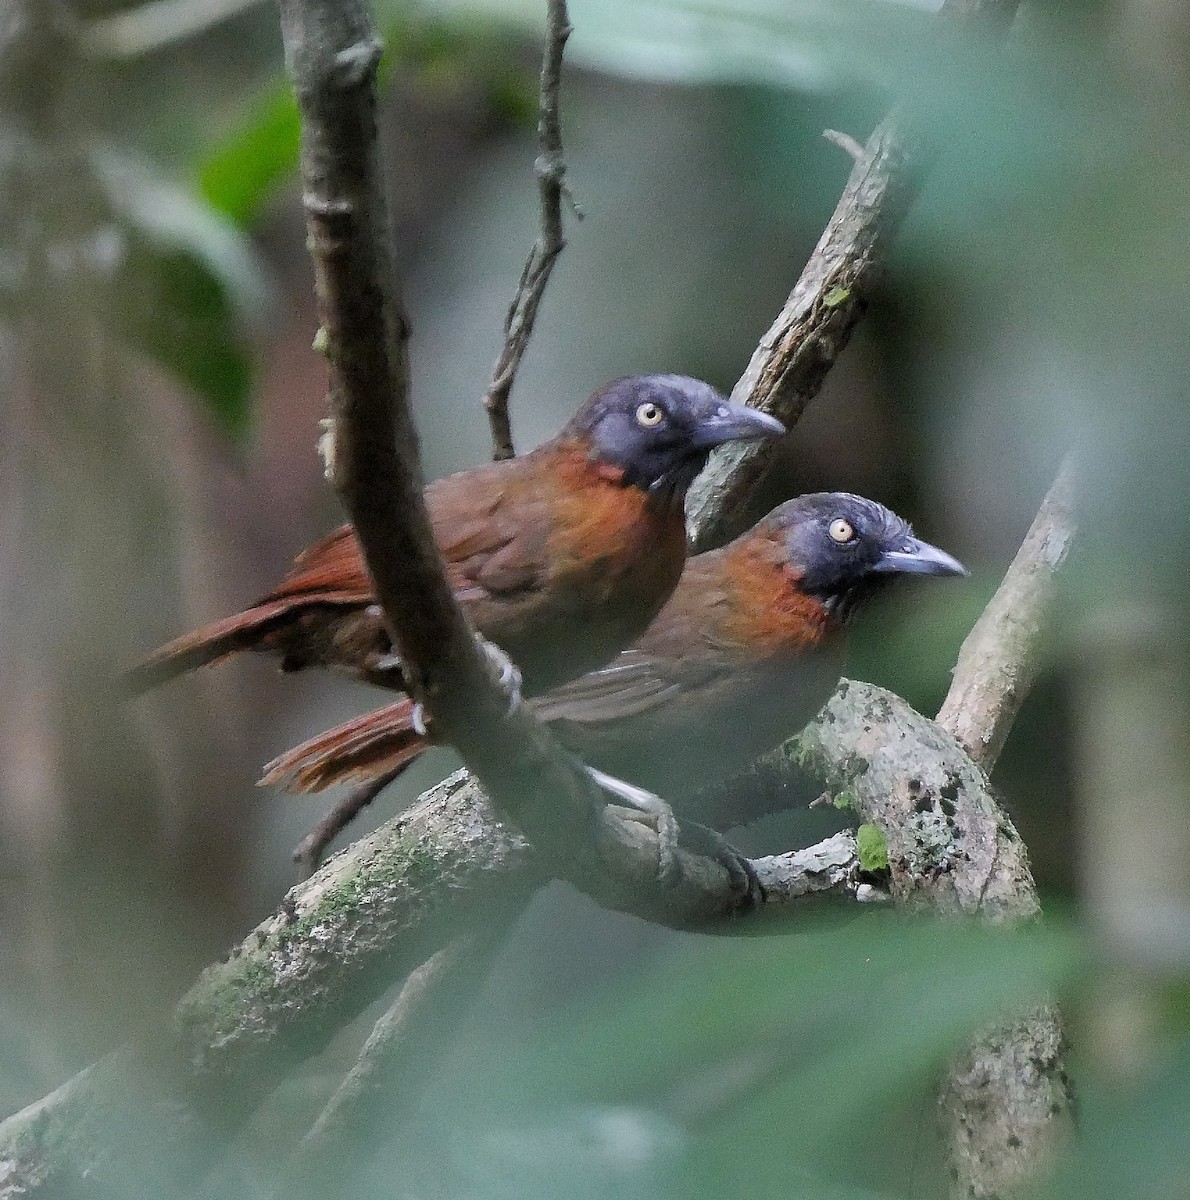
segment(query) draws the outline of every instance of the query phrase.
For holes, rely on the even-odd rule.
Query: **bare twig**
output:
[[[824,139],[843,150],[857,163],[864,156],[864,146],[856,139],[847,133],[832,129],[825,129],[822,135]]]
[[[533,331],[538,309],[556,260],[565,246],[562,217],[562,202],[566,189],[559,100],[562,61],[565,44],[571,31],[565,0],[547,0],[547,30],[540,77],[538,132],[538,156],[534,165],[539,190],[540,232],[531,249],[504,324],[505,341],[484,399],[492,435],[494,459],[509,459],[515,455],[509,412],[509,398],[517,371]]]
[[[1031,688],[1038,670],[1041,644],[1053,598],[1055,574],[1067,555],[1075,531],[1073,461],[1069,458],[1063,464],[1003,582],[962,645],[951,686],[936,720],[961,743],[975,762],[990,772],[1022,703]]]
[[[790,429],[820,389],[826,375],[847,344],[883,268],[887,250],[934,157],[933,148],[912,130],[909,112],[904,108],[891,111],[873,132],[851,172],[840,201],[786,303],[759,344],[732,393],[732,400],[749,403],[778,417]],[[749,499],[772,459],[771,445],[737,444],[719,449],[688,495],[687,512],[693,550],[700,551],[724,543],[737,533]],[[944,0],[943,16],[998,33],[1008,29],[1019,0]]]
[[[301,879],[308,878],[317,869],[328,846],[393,780],[399,772],[393,772],[367,782],[351,790],[332,807],[295,848],[292,855],[293,861],[299,865]]]

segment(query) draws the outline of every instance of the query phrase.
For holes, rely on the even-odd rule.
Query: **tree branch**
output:
[[[1075,532],[1073,459],[1067,457],[999,589],[962,645],[950,690],[935,720],[956,738],[976,763],[990,772],[1004,744],[1012,724],[1038,673],[1042,641],[1052,606],[1056,572],[1065,560]]]
[[[0,1197],[170,1195],[194,1182],[236,1130],[238,1124],[295,1066],[323,1048],[337,1031],[459,933],[517,912],[544,880],[523,838],[498,822],[475,786],[459,772],[432,789],[406,814],[359,841],[287,894],[278,911],[254,929],[226,960],[207,969],[160,1029],[89,1068],[36,1104],[0,1122]]]
[[[519,904],[543,876],[523,841],[499,826],[475,784],[456,776],[433,789],[412,815],[363,840],[289,895],[280,913],[262,924],[231,959],[205,973],[153,1045],[122,1050],[0,1126],[0,1195],[98,1194],[117,1174],[122,1188],[139,1171],[149,1195],[166,1175],[188,1180],[222,1143],[210,1130],[213,1115],[223,1137],[286,1071],[314,1051],[347,1019],[497,902]],[[551,873],[559,866],[601,901],[681,924],[716,916],[729,908],[726,874],[711,860],[681,853],[678,884],[663,897],[655,887],[656,838],[639,823],[603,808],[595,824],[598,861],[574,860],[587,847],[563,836],[598,800],[545,733],[521,712],[510,718],[443,580],[421,500],[415,438],[407,404],[404,318],[379,281],[391,277],[373,155],[375,38],[363,4],[282,0],[288,53],[304,111],[305,192],[324,324],[329,332],[335,417],[331,439],[333,475],[352,513],[415,691],[490,788],[499,806],[531,829]],[[917,185],[918,158],[903,149],[890,119],[874,135],[806,272],[737,388],[796,420],[858,320],[873,270]],[[951,824],[993,839],[982,859],[999,872],[1012,858],[1012,846],[999,840],[1006,828],[985,805],[986,779],[962,774],[959,747],[926,739],[917,753],[944,757],[915,829],[947,824],[954,769],[963,780],[963,818],[949,814]],[[718,536],[761,468],[720,463],[692,508],[700,545]],[[829,741],[846,775],[856,769],[882,711],[895,717],[897,700],[890,696],[871,709],[869,728],[849,724],[854,744],[832,729]],[[127,1113],[137,1073],[147,1060],[159,1068],[163,1054],[174,1062],[168,1101],[151,1088],[153,1114]],[[850,888],[847,845],[816,855],[804,874],[809,886]],[[797,894],[793,855],[756,863],[771,894]],[[1028,901],[990,875],[979,904],[1024,911]],[[158,1131],[172,1152],[141,1162]],[[1016,4],[968,0],[967,7],[1011,13]],[[866,685],[851,685],[850,706],[866,704]],[[928,721],[922,735],[946,737]],[[617,865],[610,882],[604,855]]]
[[[424,795],[410,810],[360,840],[289,892],[276,912],[252,931],[224,962],[208,968],[178,1005],[166,1026],[135,1045],[118,1050],[37,1103],[0,1122],[0,1197],[156,1195],[190,1184],[235,1133],[238,1123],[298,1064],[323,1049],[339,1030],[463,931],[500,926],[513,918],[552,871],[553,855],[539,853],[499,819],[477,783],[460,770]],[[854,839],[841,835],[809,850],[756,860],[757,872],[773,904],[813,894],[854,895]],[[646,838],[644,827],[626,821],[628,830]]]
[[[894,238],[925,171],[925,153],[914,148],[904,132],[902,115],[896,111],[881,121],[852,170],[837,207],[784,307],[759,343],[730,397],[776,415],[790,429],[821,387],[826,375],[848,342],[882,268],[888,244]],[[720,448],[688,494],[687,516],[694,553],[722,544],[737,533],[739,517],[771,461],[771,454],[744,446]]]
[[[827,373],[847,345],[883,269],[886,252],[931,165],[935,152],[912,127],[910,110],[906,106],[890,112],[875,129],[854,166],[834,212],[784,307],[760,342],[731,395],[733,401],[751,404],[777,417],[791,429],[821,387]],[[693,553],[723,544],[740,531],[739,519],[773,457],[771,445],[737,444],[719,448],[687,497],[687,516]],[[944,0],[941,15],[998,35],[1007,31],[1020,0]]]
[[[515,377],[533,331],[538,309],[556,260],[565,246],[562,217],[562,202],[566,189],[559,100],[564,47],[571,31],[565,0],[547,0],[547,30],[540,78],[538,132],[538,155],[535,165],[539,196],[540,232],[531,249],[504,324],[505,341],[484,399],[492,435],[494,457],[497,461],[515,456],[508,405]]]
[[[396,774],[388,774],[363,783],[351,789],[331,807],[295,848],[290,857],[299,865],[299,879],[306,879],[315,872],[322,861],[326,849],[395,778]]]
[[[1041,910],[1023,845],[986,779],[1036,674],[1040,640],[1053,601],[1055,571],[1065,559],[1074,531],[1072,462],[1063,464],[1007,574],[962,647],[952,687],[936,722],[929,722],[893,695],[865,685],[843,685],[816,722],[794,741],[802,764],[820,767],[863,817],[879,826],[887,842],[894,896],[904,903],[978,914],[995,923],[1029,921]],[[1065,1070],[1065,1045],[1060,1016],[1054,1004],[1043,1004],[974,1040],[952,1065],[941,1098],[955,1200],[1009,1195],[1033,1179],[1072,1132],[1071,1089]]]

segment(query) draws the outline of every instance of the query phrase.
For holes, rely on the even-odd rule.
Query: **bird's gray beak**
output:
[[[958,560],[932,544],[911,537],[899,543],[896,548],[884,550],[875,565],[871,568],[874,572],[899,573],[951,576],[966,576],[970,573]]]
[[[724,401],[699,421],[691,439],[694,447],[700,449],[708,449],[730,441],[778,437],[786,432],[784,425],[777,419],[752,407],[728,401]]]

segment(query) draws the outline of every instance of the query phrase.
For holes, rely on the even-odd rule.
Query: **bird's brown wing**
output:
[[[581,723],[597,723],[640,714],[665,703],[680,691],[680,683],[666,676],[665,664],[633,649],[621,653],[610,665],[555,688],[545,695],[529,702],[535,714],[544,721],[566,720]]]
[[[351,525],[344,525],[300,554],[278,587],[247,609],[199,628],[160,647],[123,675],[125,685],[134,696],[175,677],[239,651],[257,648],[292,622],[294,614],[314,606],[357,607],[371,603],[375,596]]]
[[[634,646],[622,652],[604,668],[589,672],[533,701],[535,713],[544,721],[563,720],[579,724],[596,725],[653,711],[673,701],[677,697],[710,686],[733,671],[733,646],[724,638],[722,613],[728,601],[718,573],[718,551],[688,561],[679,585],[660,613]]]
[[[320,603],[362,604],[374,601],[374,589],[352,526],[346,523],[304,550],[296,557],[290,570],[276,588],[258,601],[257,607],[288,599],[307,603],[313,596]]]
[[[532,456],[520,461],[494,463],[430,483],[425,494],[436,541],[446,563],[448,579],[462,603],[472,604],[487,597],[507,598],[534,592],[543,585],[546,570],[545,555],[549,529],[550,504],[548,495],[527,485],[525,468]]]
[[[508,487],[508,473],[481,468],[467,473],[465,488],[458,486],[455,476],[433,482],[425,491],[436,539],[446,561],[448,578],[463,602],[479,599],[482,593],[494,595],[530,591],[541,579],[545,535],[535,522],[526,520],[528,512],[516,489]],[[256,603],[261,606],[288,599],[298,603],[362,604],[375,602],[374,588],[352,525],[345,524],[303,551],[278,586]]]

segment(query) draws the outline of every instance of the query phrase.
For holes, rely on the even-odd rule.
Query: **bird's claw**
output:
[[[670,886],[676,881],[678,870],[677,852],[679,837],[679,827],[672,809],[661,797],[645,789],[604,773],[586,764],[580,764],[592,780],[604,791],[648,819],[655,829],[658,841],[658,881],[664,886]]]
[[[522,673],[508,655],[496,644],[477,634],[476,639],[486,659],[492,678],[509,696],[508,715],[512,715],[520,708],[522,701]]]
[[[731,845],[715,830],[693,822],[687,822],[682,828],[682,839],[690,848],[711,858],[722,866],[728,874],[733,890],[740,898],[739,908],[746,910],[758,907],[766,900],[766,892],[750,859]]]

